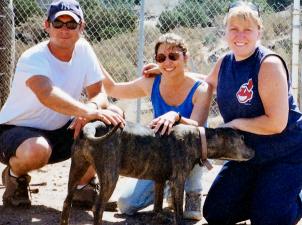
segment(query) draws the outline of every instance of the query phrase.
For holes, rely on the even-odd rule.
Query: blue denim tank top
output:
[[[167,104],[162,97],[160,93],[160,89],[159,88],[161,80],[161,76],[156,76],[153,84],[151,96],[151,102],[152,102],[154,118],[158,117],[170,111],[172,111],[179,112],[182,116],[189,119],[193,110],[193,106],[192,99],[195,92],[198,87],[201,83],[200,81],[196,81],[196,82],[191,89],[184,102],[177,106],[172,106]]]
[[[301,113],[298,108],[290,91],[289,73],[283,59],[275,53],[260,45],[249,58],[241,61],[236,61],[232,53],[227,54],[223,59],[218,76],[217,95],[217,101],[220,111],[225,123],[237,118],[253,118],[264,114],[264,108],[259,94],[258,85],[258,75],[262,61],[268,56],[274,55],[280,58],[286,70],[288,79],[288,96],[289,110],[287,126],[282,133],[271,135],[259,135],[247,132],[243,132],[245,137],[245,141],[247,145],[254,149],[256,153],[254,158],[249,162],[254,163],[261,163],[270,162],[276,160],[283,160],[286,162],[302,162],[302,120]]]

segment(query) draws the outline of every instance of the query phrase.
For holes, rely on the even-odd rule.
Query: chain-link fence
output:
[[[230,1],[212,0],[176,0],[172,1],[160,0],[145,1],[143,5],[141,0],[80,0],[85,15],[86,27],[85,35],[92,45],[101,62],[114,78],[118,81],[130,80],[139,75],[137,71],[138,61],[153,62],[155,40],[164,32],[175,32],[185,38],[189,46],[190,59],[187,70],[207,74],[218,58],[228,50],[224,41],[223,18],[227,10]],[[269,0],[259,0],[255,1],[260,7],[260,11],[264,24],[264,31],[262,39],[262,43],[266,46],[281,54],[290,66],[291,60],[291,24],[292,0],[275,1]],[[52,0],[13,0],[15,13],[16,43],[16,59],[26,49],[47,37],[42,26],[46,10]],[[144,35],[144,59],[138,59],[138,50],[140,35]],[[144,33],[139,34],[140,9],[145,5],[143,22],[144,26]],[[211,115],[219,115],[218,108],[213,105]],[[142,105],[142,113],[149,112],[151,107]]]
[[[14,47],[14,28],[13,9],[12,0],[2,0],[0,3],[0,108],[4,103],[8,95],[10,86],[11,76],[13,72],[15,58]]]

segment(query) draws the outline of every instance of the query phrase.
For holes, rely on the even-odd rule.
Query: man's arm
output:
[[[115,125],[120,124],[123,126],[124,122],[123,118],[119,115],[108,110],[99,110],[98,107],[87,107],[87,105],[81,102],[74,99],[69,95],[59,88],[54,86],[53,85],[49,78],[39,75],[35,75],[30,78],[26,81],[26,85],[30,88],[42,104],[51,109],[59,113],[76,117],[75,121],[69,127],[76,130],[74,134],[75,138],[79,134],[80,130],[85,123],[90,120],[97,119],[101,120],[107,124],[111,124]],[[95,86],[90,87],[87,94],[90,99],[94,99],[99,106],[103,107],[108,105],[108,100],[104,98],[102,93],[97,92],[98,86],[101,86],[101,82],[100,84],[95,84]]]
[[[40,75],[35,75],[30,78],[26,81],[26,85],[30,88],[42,104],[51,109],[57,112],[67,115],[87,118],[88,119],[93,119],[97,117],[97,110],[89,107],[86,107],[85,104],[72,98],[72,97],[59,88],[53,85],[50,79],[44,76]]]

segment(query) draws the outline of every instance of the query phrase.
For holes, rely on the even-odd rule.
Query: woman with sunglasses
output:
[[[302,187],[302,119],[301,114],[290,92],[289,74],[284,61],[280,56],[259,44],[262,26],[257,6],[249,2],[239,2],[231,3],[228,13],[225,18],[225,37],[231,52],[222,57],[216,64],[206,80],[217,92],[217,101],[220,111],[225,123],[223,126],[238,129],[243,131],[246,144],[256,151],[255,157],[248,162],[236,162],[232,161],[226,162],[211,187],[205,201],[203,212],[209,225],[230,225],[249,219],[253,225],[290,225],[297,224],[302,214],[302,206],[299,194]],[[147,66],[145,74],[152,73],[151,66]]]
[[[156,132],[160,132],[161,135],[168,134],[172,131],[173,124],[181,123],[196,126],[203,125],[206,121],[208,115],[211,99],[211,91],[206,82],[196,80],[190,77],[185,74],[185,68],[188,57],[187,47],[183,39],[175,34],[169,33],[161,36],[155,46],[155,59],[162,76],[158,76],[154,78],[149,78],[141,77],[133,81],[122,83],[116,83],[103,68],[103,72],[106,78],[104,84],[107,94],[116,98],[137,98],[146,96],[150,96],[154,112],[154,118],[149,125]],[[153,203],[154,194],[153,187],[153,181],[145,180],[138,180],[119,198],[118,205],[122,213],[131,214]],[[193,169],[186,182],[186,203],[184,215],[185,218],[199,220],[202,218],[201,209],[201,168],[198,164]]]

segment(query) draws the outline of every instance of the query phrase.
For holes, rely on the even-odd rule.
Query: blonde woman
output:
[[[245,131],[245,142],[256,151],[255,157],[250,161],[241,163],[230,161],[225,164],[215,180],[207,196],[204,207],[204,215],[210,225],[229,225],[241,221],[250,219],[252,225],[292,225],[298,222],[302,214],[302,206],[299,194],[302,187],[302,117],[289,90],[289,74],[284,61],[280,56],[259,44],[261,34],[262,24],[259,13],[258,7],[250,2],[235,2],[230,5],[228,13],[225,18],[226,39],[231,52],[220,59],[206,80],[217,90],[217,102],[226,126]]]
[[[141,77],[133,81],[122,83],[116,83],[104,69],[103,70],[106,78],[104,84],[107,94],[116,98],[137,98],[145,96],[150,96],[154,112],[154,119],[149,123],[155,132],[160,132],[162,135],[170,133],[176,123],[181,123],[196,126],[200,126],[205,123],[208,115],[212,94],[212,92],[206,82],[193,79],[185,74],[185,68],[188,57],[188,52],[186,44],[182,38],[175,34],[169,33],[161,36],[155,46],[155,59],[160,71],[163,75],[152,78]],[[139,180],[134,183],[130,189],[123,193],[118,202],[118,206],[123,213],[132,214],[141,209],[153,203],[154,194],[153,187],[153,181]],[[201,179],[202,171],[199,165],[196,165],[187,179],[185,187],[186,193],[186,202],[184,216],[186,218],[198,220],[202,219],[201,208]]]

